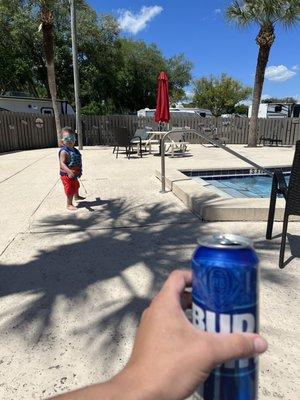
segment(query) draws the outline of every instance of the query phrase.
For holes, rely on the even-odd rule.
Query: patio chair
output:
[[[159,144],[159,140],[149,139],[149,131],[153,130],[152,128],[146,127],[145,128],[141,128],[137,129],[133,138],[131,139],[132,143],[139,145],[144,146],[144,150],[147,151],[147,147],[149,147],[149,152],[151,155],[151,146],[154,144]],[[142,147],[140,147],[140,152],[142,152]]]
[[[229,141],[229,140],[228,136],[224,135],[223,134],[218,132],[218,128],[215,126],[210,126],[206,127],[200,124],[198,126],[206,136],[208,141],[211,143],[213,143],[209,140],[211,140],[216,144],[213,144],[213,146],[217,146],[219,144],[226,146]],[[204,143],[200,143],[203,145],[204,147]]]
[[[264,147],[266,144],[270,144],[268,145],[273,146],[274,143],[277,147],[279,143],[280,143],[282,147],[283,142],[281,138],[280,140],[277,135],[275,135],[271,137],[264,136],[260,136],[259,139],[259,146],[262,142]]]
[[[133,150],[133,146],[137,146],[137,153],[140,153],[141,158],[142,156],[142,152],[138,150],[141,149],[142,144],[141,143],[141,139],[136,138],[136,141],[132,142],[132,140],[130,137],[130,133],[128,128],[126,127],[117,127],[113,128],[114,141],[114,145],[113,154],[116,150],[116,158],[118,158],[119,153],[119,149],[120,147],[124,147],[127,158],[130,159],[130,155]]]
[[[273,177],[271,194],[266,236],[266,239],[272,239],[272,234],[276,202],[277,194],[282,194],[286,202],[284,216],[282,235],[279,262],[279,268],[284,268],[284,257],[286,242],[289,215],[300,215],[300,140],[296,142],[296,146],[289,184],[287,185],[282,171],[275,171]]]
[[[171,131],[175,131],[170,133],[168,142],[167,140],[165,144],[169,145],[167,152],[171,147],[171,157],[174,157],[175,151],[175,150],[179,150],[180,154],[184,156],[187,149],[187,145],[190,143],[186,141],[185,140],[184,134],[185,128],[175,128],[175,127],[171,129],[173,130]]]

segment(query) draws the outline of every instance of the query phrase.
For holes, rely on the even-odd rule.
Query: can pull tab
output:
[[[220,235],[215,238],[218,240],[219,244],[227,246],[240,246],[240,242],[239,242],[236,240],[229,239],[226,235]]]
[[[218,245],[232,247],[253,247],[253,242],[249,239],[242,236],[230,234],[221,234],[217,235],[214,235],[214,239]]]

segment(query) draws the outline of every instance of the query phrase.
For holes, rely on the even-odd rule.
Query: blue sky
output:
[[[89,4],[99,13],[111,13],[118,18],[123,29],[122,35],[150,43],[156,43],[165,56],[169,57],[175,54],[184,53],[187,58],[193,62],[193,78],[197,78],[211,74],[218,75],[224,72],[246,84],[252,86],[253,82],[258,48],[255,42],[255,37],[258,31],[256,26],[241,31],[225,22],[224,11],[230,0],[152,0],[88,0]],[[300,24],[297,27],[287,31],[277,27],[276,32],[277,38],[272,48],[263,92],[264,96],[294,96],[300,100]]]

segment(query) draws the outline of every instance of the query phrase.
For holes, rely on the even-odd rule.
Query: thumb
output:
[[[212,355],[212,361],[214,365],[217,365],[233,359],[246,358],[253,357],[266,351],[268,346],[267,341],[257,334],[237,333],[233,333],[231,334],[214,334],[212,340],[212,348],[214,349]]]

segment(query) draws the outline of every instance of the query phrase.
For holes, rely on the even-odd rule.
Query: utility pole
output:
[[[81,119],[81,112],[80,97],[79,99],[80,94],[79,75],[78,68],[77,45],[76,21],[76,15],[75,0],[70,0],[70,4],[71,26],[72,48],[73,65],[74,85],[75,100],[76,114],[76,128],[78,139],[78,143],[79,149],[83,148],[82,128]]]

